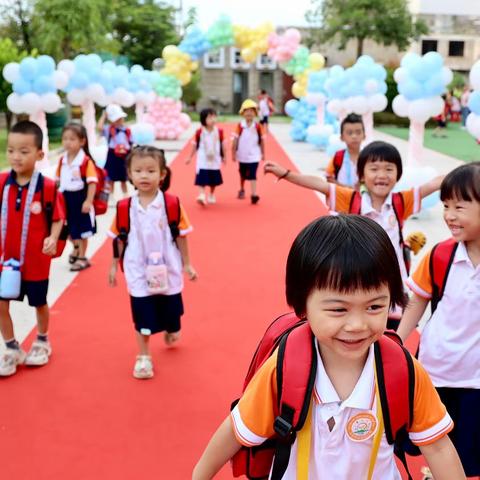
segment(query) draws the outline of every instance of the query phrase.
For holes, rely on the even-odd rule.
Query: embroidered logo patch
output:
[[[40,214],[42,211],[42,207],[41,202],[37,201],[34,202],[33,201],[30,207],[30,210],[32,214]]]
[[[354,441],[359,442],[367,440],[372,437],[375,433],[377,429],[377,419],[372,413],[368,412],[362,412],[352,417],[348,422],[346,428],[346,432],[349,438]]]

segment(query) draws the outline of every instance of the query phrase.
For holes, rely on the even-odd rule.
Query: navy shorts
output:
[[[132,315],[136,331],[144,335],[149,335],[164,331],[170,333],[174,333],[180,331],[181,327],[180,319],[184,312],[183,303],[181,293],[173,295],[154,295],[143,297],[136,297],[130,296]]]
[[[108,179],[113,182],[117,181],[121,181],[123,182],[127,181],[127,175],[126,158],[116,156],[112,147],[108,149],[106,164],[105,162],[105,168],[107,171]]]
[[[86,214],[81,211],[82,206],[86,198],[86,192],[82,190],[73,192],[65,191],[63,193],[65,199],[67,215],[67,224],[68,232],[72,240],[76,240],[88,238],[96,233],[96,227],[95,216],[88,213]]]
[[[22,280],[21,285],[21,289],[20,296],[12,301],[23,301],[26,295],[30,306],[35,307],[39,307],[47,305],[47,297],[49,281],[48,279],[40,281],[28,281]],[[8,301],[13,299],[6,299],[0,298],[0,300]]]
[[[195,181],[195,186],[218,186],[222,184],[223,180],[222,175],[220,170],[208,169],[200,169],[196,176]]]
[[[266,115],[261,118],[260,123],[262,125],[268,124],[269,122],[269,117],[270,116]]]
[[[257,171],[259,163],[258,162],[254,163],[244,163],[240,162],[239,165],[239,169],[240,175],[243,180],[256,180],[257,178]]]
[[[480,476],[480,389],[456,388],[437,388],[439,395],[454,423],[454,427],[449,435],[458,453],[467,477]]]

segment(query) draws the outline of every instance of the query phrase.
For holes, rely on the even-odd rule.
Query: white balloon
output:
[[[133,94],[124,88],[120,87],[115,90],[112,96],[113,101],[126,108],[131,107],[135,102],[135,98]]]
[[[375,94],[377,91],[379,86],[378,82],[374,79],[368,79],[365,83],[365,92],[368,94]]]
[[[397,84],[401,83],[405,81],[408,75],[407,71],[405,68],[401,67],[399,68],[397,68],[394,73],[394,80],[395,80]]]
[[[359,115],[363,115],[367,113],[369,109],[369,105],[366,97],[360,96],[355,96],[351,98],[351,108],[353,112]]]
[[[47,93],[40,97],[41,100],[42,110],[48,113],[54,113],[59,110],[62,106],[61,100],[59,96],[55,93]]]
[[[22,102],[24,109],[25,113],[32,115],[42,110],[41,100],[39,95],[30,91],[22,96]]]
[[[103,86],[98,83],[94,83],[90,85],[89,85],[86,90],[86,97],[90,100],[97,103],[100,101],[102,101],[106,94],[104,89]]]
[[[338,115],[342,107],[341,101],[337,99],[333,99],[329,101],[327,105],[327,111],[332,114],[334,115]]]
[[[333,134],[334,130],[333,126],[331,125],[312,125],[307,128],[307,134],[310,135],[319,135],[323,137],[329,137]]]
[[[466,123],[466,127],[469,133],[476,139],[480,139],[480,116],[473,113],[470,113],[467,118]]]
[[[386,109],[386,108],[388,104],[388,100],[386,96],[382,94],[375,94],[368,98],[369,109],[374,112],[380,112]]]
[[[428,99],[421,99],[410,102],[408,109],[408,117],[413,121],[421,123],[425,123],[432,115],[432,112],[434,108],[433,102]]]
[[[476,90],[480,90],[480,60],[473,65],[473,66],[470,72],[469,78],[470,82],[472,88]]]
[[[393,111],[397,116],[402,117],[407,117],[408,115],[409,102],[404,96],[400,95],[399,95],[394,98],[394,99],[392,103],[392,107]]]
[[[15,62],[10,62],[5,65],[3,69],[3,76],[7,82],[11,83],[13,84],[20,76],[19,68],[19,64]]]
[[[69,81],[69,77],[67,73],[61,70],[56,70],[53,74],[54,81],[55,85],[56,88],[62,90],[67,87]]]
[[[453,78],[453,73],[449,68],[444,66],[443,68],[442,66],[442,79],[443,83],[447,86],[448,85],[452,82]]]
[[[72,89],[71,91],[67,93],[67,99],[72,105],[76,105],[77,106],[81,105],[85,102],[86,98],[85,93],[83,90],[77,89]]]
[[[111,96],[109,95],[105,95],[103,98],[99,99],[98,98],[96,102],[99,106],[103,107],[107,107],[109,104],[113,103],[113,100]]]
[[[317,106],[322,105],[325,101],[325,95],[321,93],[315,93],[307,92],[306,99],[307,102],[312,105]]]
[[[65,72],[70,78],[74,73],[76,68],[74,62],[68,59],[64,59],[59,62],[57,68],[60,71]]]
[[[445,107],[444,101],[442,97],[438,96],[434,97],[432,97],[429,99],[431,103],[431,116],[436,116],[440,114],[441,114]]]
[[[22,100],[22,96],[16,93],[11,93],[7,98],[6,104],[7,104],[8,109],[12,112],[16,114],[19,114],[24,112],[24,106]]]

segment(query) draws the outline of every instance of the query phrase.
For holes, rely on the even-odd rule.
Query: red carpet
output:
[[[106,284],[112,249],[109,242],[95,255],[92,268],[80,274],[52,308],[51,335],[55,353],[49,366],[36,370],[20,369],[17,375],[1,382],[0,407],[0,427],[1,477],[23,480],[130,480],[136,478],[151,478],[181,480],[190,478],[192,468],[213,431],[228,413],[231,401],[238,396],[246,370],[258,340],[269,322],[287,308],[284,299],[284,269],[288,249],[299,230],[314,218],[325,213],[325,209],[314,193],[283,182],[277,186],[272,178],[260,175],[259,187],[260,203],[254,207],[246,200],[237,200],[238,180],[237,168],[230,161],[224,171],[225,185],[218,189],[218,204],[204,208],[195,204],[194,167],[184,165],[189,145],[174,162],[172,192],[180,196],[195,228],[190,237],[191,258],[200,276],[198,283],[187,283],[184,296],[186,311],[183,321],[183,338],[177,349],[165,349],[161,335],[153,337],[152,346],[156,376],[152,381],[137,381],[131,376],[136,350],[127,294],[122,278],[116,290]],[[294,169],[275,140],[269,137],[266,156]],[[217,478],[231,478],[228,465]]]

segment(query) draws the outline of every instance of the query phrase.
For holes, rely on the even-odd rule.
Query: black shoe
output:
[[[240,199],[244,199],[245,197],[245,192],[244,190],[240,190],[238,193],[237,198]]]
[[[260,198],[258,195],[252,195],[251,198],[251,203],[253,204],[257,204]]]

